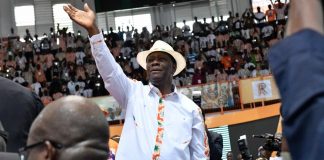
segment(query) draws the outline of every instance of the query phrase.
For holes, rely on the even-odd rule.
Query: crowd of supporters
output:
[[[264,14],[258,6],[257,11],[253,13],[252,9],[246,9],[242,15],[229,13],[229,17],[225,21],[221,15],[216,23],[215,17],[211,17],[211,23],[207,23],[205,18],[200,23],[195,16],[193,26],[189,27],[184,19],[182,28],[177,27],[176,21],[172,26],[157,25],[151,34],[145,27],[140,30],[128,26],[126,32],[119,28],[116,33],[111,26],[109,33],[104,35],[106,43],[116,60],[129,78],[147,83],[146,73],[139,65],[135,59],[138,52],[149,49],[156,40],[162,40],[172,45],[174,49],[182,54],[187,59],[187,68],[175,78],[175,85],[180,86],[194,85],[213,82],[236,81],[242,78],[254,77],[271,74],[268,64],[268,48],[283,38],[283,36],[287,15],[286,16],[287,4],[280,2],[270,5]],[[110,94],[104,88],[103,82],[96,68],[92,55],[88,38],[81,36],[80,30],[75,34],[67,32],[67,28],[61,28],[58,24],[56,33],[52,28],[40,38],[36,35],[32,36],[27,29],[22,43],[21,38],[14,36],[10,37],[10,42],[7,47],[1,46],[0,55],[0,72],[2,76],[6,77],[31,89],[40,96],[45,104],[66,95],[79,95],[87,97],[101,96]]]

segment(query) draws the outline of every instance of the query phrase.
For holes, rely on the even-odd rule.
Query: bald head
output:
[[[74,159],[103,159],[101,160],[107,159],[108,151],[107,144],[109,136],[108,131],[108,124],[102,112],[98,106],[84,98],[76,96],[68,96],[53,102],[44,108],[42,112],[38,116],[33,123],[30,131],[27,143],[29,145],[45,140],[49,140],[64,145],[63,149],[56,149],[54,154],[50,154],[57,159],[63,160]],[[47,146],[48,145],[44,145],[43,150],[39,149],[34,152],[44,152]],[[31,153],[29,157],[33,157]],[[56,148],[52,146],[54,150]],[[38,159],[37,157],[32,159]]]

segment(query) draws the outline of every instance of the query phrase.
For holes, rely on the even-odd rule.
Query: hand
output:
[[[84,11],[76,8],[70,4],[67,4],[69,5],[63,7],[64,10],[69,16],[72,20],[87,30],[90,36],[97,34],[101,33],[100,32],[95,22],[96,17],[95,14],[89,7],[86,2],[86,4],[84,6]]]

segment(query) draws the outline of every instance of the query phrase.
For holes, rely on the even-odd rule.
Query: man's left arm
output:
[[[208,160],[209,158],[209,150],[208,139],[205,128],[204,122],[200,108],[196,107],[198,108],[194,111],[193,119],[192,134],[192,138],[190,143],[189,146],[191,156],[191,160]]]

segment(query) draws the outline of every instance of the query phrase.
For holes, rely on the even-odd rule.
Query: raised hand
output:
[[[96,18],[95,14],[86,3],[84,6],[84,10],[80,10],[69,4],[68,5],[63,7],[63,8],[72,20],[84,28],[89,32],[90,36],[100,33],[97,26],[96,25],[96,21],[95,23]]]

